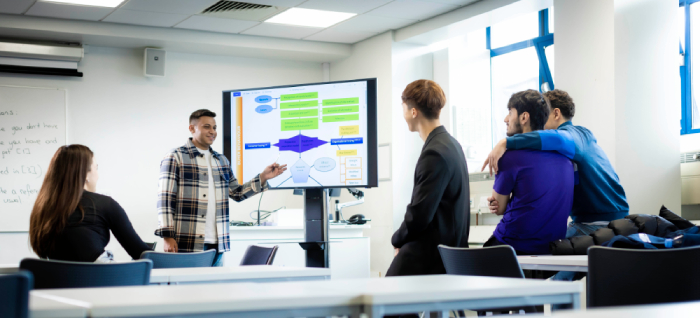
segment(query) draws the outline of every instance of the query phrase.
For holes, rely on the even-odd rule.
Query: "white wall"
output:
[[[391,59],[392,32],[387,32],[352,45],[351,57],[340,61],[331,63],[330,74],[332,81],[376,77],[378,81],[378,143],[392,143],[392,117],[396,116],[395,107],[392,98],[392,68]],[[343,214],[348,215],[361,213],[371,219],[371,229],[365,230],[364,235],[370,237],[370,270],[375,273],[385,274],[393,258],[393,249],[390,240],[394,230],[392,226],[392,185],[395,184],[396,175],[392,174],[393,180],[380,182],[378,188],[363,190],[365,194],[365,204],[350,208]],[[403,154],[395,149],[392,144],[393,162],[401,161]],[[347,193],[343,193],[343,197],[340,198],[341,202],[351,200]]]
[[[671,210],[680,211],[681,193],[680,169],[678,150],[680,146],[679,124],[680,116],[680,80],[678,72],[678,26],[677,17],[678,3],[671,1],[639,0],[614,0],[615,18],[615,76],[616,168],[626,192],[631,212],[654,214],[663,203]]]
[[[572,95],[577,107],[574,123],[591,129],[614,166],[627,195],[631,213],[658,213],[658,208],[663,204],[673,210],[680,211],[680,169],[678,156],[679,142],[680,86],[678,71],[676,4],[669,1],[639,0],[600,0],[580,1],[554,0],[556,87],[567,91]]]
[[[615,112],[609,110],[615,109],[614,54],[614,0],[594,0],[582,1],[554,0],[554,19],[555,41],[554,49],[555,69],[555,87],[566,91],[573,97],[576,107],[573,123],[589,128],[597,138],[599,144],[614,165],[616,156],[615,142],[616,138]]]
[[[70,78],[0,74],[0,85],[13,85],[43,87],[58,87],[67,89],[67,142],[85,144],[93,150],[99,163],[100,175],[98,191],[112,196],[123,206],[136,230],[144,241],[158,240],[162,250],[162,240],[152,235],[157,225],[156,205],[157,183],[160,160],[171,149],[183,145],[189,136],[187,128],[189,113],[200,108],[208,108],[220,114],[222,107],[221,94],[222,90],[322,81],[321,63],[283,61],[176,53],[168,52],[165,78],[144,78],[142,68],[143,58],[141,50],[90,47],[80,65],[85,78]],[[27,241],[26,234],[0,234],[0,263],[14,263],[29,253],[26,244],[18,244]],[[292,195],[290,190],[266,192],[262,204],[262,209],[272,209],[285,205],[289,208],[303,208],[302,197]],[[259,196],[241,203],[232,202],[230,218],[236,220],[250,220],[247,213],[257,208]],[[113,238],[107,249],[114,251],[117,258],[125,260],[130,258]],[[223,137],[222,118],[218,116],[219,136],[213,149],[222,151]]]

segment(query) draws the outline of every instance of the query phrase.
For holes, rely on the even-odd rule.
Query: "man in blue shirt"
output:
[[[495,213],[503,216],[493,235],[483,246],[511,245],[519,255],[534,254],[549,254],[549,243],[565,237],[567,219],[573,203],[574,187],[574,171],[572,162],[563,155],[553,152],[534,150],[513,150],[503,154],[500,163],[500,170],[497,175],[493,190],[493,198],[499,204]],[[513,136],[543,129],[551,108],[539,92],[531,90],[514,93],[508,103],[509,113],[504,120],[507,125],[507,136]]]
[[[574,189],[574,202],[570,214],[572,221],[567,232],[567,238],[572,236],[587,235],[602,227],[606,227],[610,221],[623,218],[629,214],[629,207],[627,203],[625,193],[616,174],[603,150],[597,143],[595,136],[586,128],[579,126],[574,126],[571,121],[575,113],[575,105],[571,97],[564,91],[556,89],[544,94],[551,106],[552,110],[544,130],[525,133],[503,139],[496,145],[485,162],[482,170],[489,164],[491,172],[499,172],[499,160],[507,150],[527,149],[556,151],[566,156],[576,164],[576,178],[577,183]],[[490,208],[492,212],[497,210],[499,202],[492,201]]]

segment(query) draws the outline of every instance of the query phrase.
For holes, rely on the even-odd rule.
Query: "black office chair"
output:
[[[438,247],[447,274],[456,275],[488,276],[495,277],[518,278],[525,278],[525,277],[517,259],[515,250],[510,246],[499,246],[479,248],[457,248],[440,245]],[[518,312],[523,309],[526,313],[532,313],[537,312],[535,306],[526,306],[524,307],[490,309],[478,311],[479,316],[484,316],[488,312],[499,313]]]
[[[153,269],[168,268],[204,267],[211,267],[217,250],[211,249],[203,252],[181,253],[169,253],[149,251],[145,251],[141,254],[140,259],[148,259],[153,261]]]
[[[697,267],[700,262],[700,247],[693,247],[663,250],[645,250],[627,249],[595,246],[588,249],[587,307],[620,306],[629,305],[679,302],[700,300],[700,271]]]
[[[131,262],[98,264],[92,263],[57,261],[25,258],[20,263],[20,269],[30,271],[34,277],[34,289],[101,287],[126,286],[148,285],[150,281],[150,275],[153,264],[150,260],[139,260]]]
[[[144,243],[148,246],[151,251],[155,251],[156,245],[157,245],[157,241],[155,242],[146,242]]]
[[[29,315],[29,310],[28,306],[29,302],[29,292],[32,288],[33,282],[33,278],[31,273],[26,271],[21,271],[16,273],[4,275],[0,275],[0,317],[15,318],[27,318]]]
[[[277,251],[279,246],[268,247],[264,247],[255,245],[250,245],[247,249],[244,255],[240,264],[241,266],[252,265],[272,265]]]

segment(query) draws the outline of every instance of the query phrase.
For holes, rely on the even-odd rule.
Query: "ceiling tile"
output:
[[[295,26],[278,24],[268,23],[262,23],[245,31],[241,33],[243,34],[276,37],[300,39],[309,36],[323,29],[321,28],[316,28]]]
[[[61,4],[37,1],[26,13],[26,15],[38,16],[69,19],[97,21],[105,17],[114,10],[113,8],[73,5]]]
[[[322,41],[329,42],[348,43],[352,44],[373,36],[377,34],[373,32],[363,32],[343,31],[330,28],[317,33],[303,39],[305,40]]]
[[[238,33],[260,23],[255,21],[245,21],[241,20],[227,19],[195,15],[176,25],[175,28],[179,28],[199,30],[228,33]]]
[[[424,1],[431,2],[440,3],[458,6],[462,6],[476,2],[481,1],[479,0],[421,0]]]
[[[455,9],[457,6],[433,2],[410,0],[396,0],[369,12],[366,14],[377,16],[389,17],[407,19],[412,19],[423,20]]]
[[[374,16],[364,14],[352,18],[333,27],[333,29],[345,31],[352,31],[369,32],[380,33],[389,30],[397,29],[417,22],[419,20],[412,20]]]
[[[244,2],[256,4],[270,5],[273,6],[290,7],[294,7],[304,2],[306,0],[241,0]]]
[[[344,0],[309,0],[298,6],[298,7],[303,8],[323,10],[340,12],[344,12],[361,14],[391,2],[393,0],[354,0],[350,1]]]
[[[0,13],[15,14],[22,14],[33,4],[35,0],[0,0]]]
[[[199,13],[208,7],[217,2],[217,0],[130,0],[120,7],[123,9],[145,11],[178,14],[185,14],[190,15]]]
[[[154,12],[127,10],[125,9],[118,9],[102,20],[102,21],[107,22],[121,23],[130,24],[163,27],[172,27],[189,16],[187,15]]]

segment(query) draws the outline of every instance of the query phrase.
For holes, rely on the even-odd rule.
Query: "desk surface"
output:
[[[518,256],[518,261],[522,269],[536,270],[574,271],[583,272],[588,272],[588,255],[544,255],[542,256]]]
[[[588,309],[585,311],[565,311],[552,313],[552,317],[563,318],[640,318],[638,317],[653,318],[684,317],[690,317],[697,316],[700,311],[700,302],[688,302],[684,303],[631,306],[625,306],[605,308],[600,308]]]
[[[52,296],[43,297],[32,294],[29,301],[30,317],[35,318],[49,317],[56,318],[71,317],[75,318],[80,317],[87,317],[87,304],[71,303],[70,299],[68,301],[61,299],[63,301],[55,300]]]
[[[199,314],[221,312],[242,312],[262,310],[289,310],[326,307],[344,307],[366,305],[390,305],[472,299],[500,299],[505,298],[580,293],[584,287],[578,282],[558,282],[507,278],[434,275],[346,280],[269,283],[264,284],[246,283],[234,283],[191,285],[69,289],[57,289],[32,291],[32,296],[57,297],[90,304],[89,313],[91,317],[152,315]]]
[[[245,280],[263,280],[293,278],[317,278],[321,279],[330,277],[332,271],[328,268],[314,268],[274,266],[262,265],[260,266],[213,267],[184,268],[153,269],[151,272],[151,283],[162,283],[207,282],[222,281]]]
[[[19,269],[19,265],[17,264],[0,264],[0,274],[9,274],[17,272]]]

